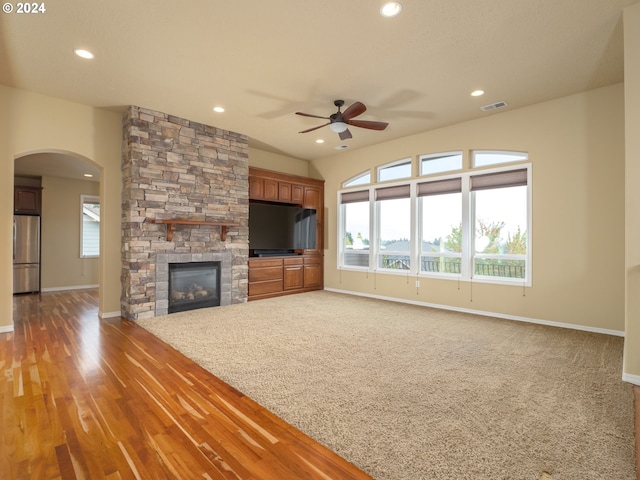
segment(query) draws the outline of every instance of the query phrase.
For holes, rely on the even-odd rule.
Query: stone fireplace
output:
[[[247,298],[248,270],[248,141],[246,136],[180,118],[160,112],[133,106],[125,114],[122,165],[122,281],[121,314],[129,320],[165,315],[170,312],[170,265],[217,264],[219,268],[218,305],[246,302]],[[204,297],[214,285],[201,285],[202,281],[194,281],[184,296]]]

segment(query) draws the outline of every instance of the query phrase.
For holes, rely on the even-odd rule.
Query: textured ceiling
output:
[[[131,103],[248,135],[253,146],[308,160],[341,154],[333,148],[344,143],[353,149],[487,115],[479,106],[505,100],[511,109],[623,81],[622,10],[638,0],[404,0],[401,15],[387,20],[378,14],[382,3],[369,0],[324,0],[312,2],[293,0],[191,0],[183,3],[172,0],[60,0],[45,2],[46,13],[0,15],[0,83],[98,107],[122,109]],[[333,99],[364,102],[369,109],[357,119],[390,122],[385,132],[351,128],[353,138],[343,142],[326,127],[304,135],[297,132],[322,124],[323,120],[296,116],[296,110],[324,116],[334,113]],[[89,62],[73,55],[74,48],[89,48],[97,57]],[[479,87],[488,93],[475,99],[468,94]],[[223,105],[227,111],[220,115],[211,111],[214,105]],[[325,144],[315,144],[316,138],[324,138]]]

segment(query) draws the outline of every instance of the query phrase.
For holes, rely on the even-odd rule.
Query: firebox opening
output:
[[[191,262],[187,263],[169,263],[169,300],[168,313],[172,313],[220,305],[220,280],[221,262]]]

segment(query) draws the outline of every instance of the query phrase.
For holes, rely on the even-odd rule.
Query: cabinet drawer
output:
[[[283,271],[282,267],[269,267],[265,268],[253,268],[249,269],[249,282],[259,282],[277,280],[279,280],[282,285]]]
[[[282,266],[284,261],[280,258],[249,258],[249,267],[252,268],[271,267]]]
[[[283,289],[283,283],[282,279],[276,280],[256,283],[249,283],[248,290],[249,296],[253,296],[281,292]]]
[[[294,257],[290,258],[285,258],[284,260],[284,264],[285,266],[290,265],[302,265],[304,260],[303,259],[302,257]]]

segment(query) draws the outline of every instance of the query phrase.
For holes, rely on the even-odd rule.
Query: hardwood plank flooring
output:
[[[14,296],[14,331],[0,336],[0,479],[187,479],[191,478],[251,480],[288,479],[371,479],[366,474],[280,419],[133,323],[122,319],[100,320],[97,315],[97,289]]]

